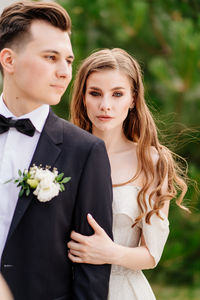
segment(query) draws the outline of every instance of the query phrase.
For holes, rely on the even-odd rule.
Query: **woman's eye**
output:
[[[113,96],[118,97],[120,97],[124,95],[120,92],[115,92],[114,91]]]
[[[89,93],[91,95],[95,97],[100,96],[100,93],[95,91],[93,91]]]

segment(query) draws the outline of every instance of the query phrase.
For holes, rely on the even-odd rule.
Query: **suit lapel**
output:
[[[30,165],[31,166],[34,164],[38,166],[41,165],[44,167],[47,165],[49,166],[53,166],[61,151],[60,146],[59,146],[63,141],[63,130],[62,123],[56,115],[50,110],[50,112],[43,129]],[[32,191],[28,197],[24,193],[22,197],[19,197],[10,228],[8,236],[8,240],[10,238],[19,223],[25,212],[30,204],[33,197]],[[36,201],[36,199],[33,200]]]

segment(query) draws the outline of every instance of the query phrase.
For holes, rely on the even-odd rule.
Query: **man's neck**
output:
[[[40,104],[30,105],[32,104],[21,97],[15,96],[12,95],[14,94],[7,93],[5,89],[3,89],[3,99],[4,103],[8,109],[14,116],[19,117],[23,115],[27,114],[36,109],[40,106]]]

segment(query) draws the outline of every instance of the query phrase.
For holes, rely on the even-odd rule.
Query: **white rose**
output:
[[[51,199],[59,194],[60,186],[58,183],[51,182],[53,181],[48,179],[51,179],[46,177],[41,180],[36,189],[33,193],[35,195],[36,195],[39,201],[44,202],[51,200]]]
[[[54,173],[47,169],[37,168],[35,173],[34,175],[34,179],[39,180],[37,181],[47,180],[53,182],[56,176]]]

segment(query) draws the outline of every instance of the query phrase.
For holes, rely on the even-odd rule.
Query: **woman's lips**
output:
[[[111,121],[109,120],[114,119],[110,116],[101,115],[96,117],[101,121]]]

